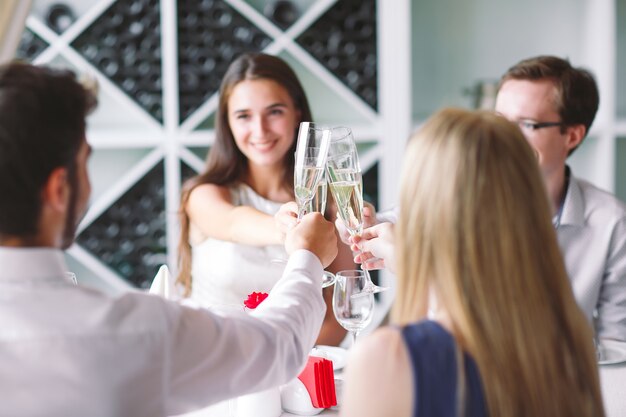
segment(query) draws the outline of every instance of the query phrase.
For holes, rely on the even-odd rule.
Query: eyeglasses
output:
[[[536,122],[525,120],[520,120],[516,122],[522,129],[531,131],[535,131],[539,129],[551,127],[563,127],[567,125],[563,122]]]

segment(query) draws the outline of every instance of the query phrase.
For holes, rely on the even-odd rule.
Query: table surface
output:
[[[177,416],[175,417],[228,417],[232,414],[229,410],[228,401],[225,401],[204,409],[189,413]],[[318,416],[326,417],[337,416],[339,415],[339,411],[334,409],[327,409],[316,415]],[[297,415],[291,413],[283,412],[280,417],[292,417]]]
[[[234,410],[227,400],[197,411],[170,417],[235,417],[235,413]],[[335,417],[339,416],[339,409],[335,407],[330,409],[326,409],[315,415],[323,417]],[[341,369],[336,371],[334,375],[336,384],[339,379],[343,382],[344,375]],[[298,415],[283,411],[280,417],[287,417],[300,416]],[[340,389],[337,385],[338,400],[339,402]]]
[[[626,385],[626,362],[616,364],[599,366],[599,373],[602,393],[605,409],[606,417],[622,417],[626,416],[626,395],[624,395],[624,388]],[[230,416],[228,400],[205,409],[196,411],[192,413],[184,414],[184,417],[226,417]],[[339,416],[339,411],[335,409],[327,409],[316,415],[324,417]],[[292,417],[296,415],[287,412],[283,412],[280,417]]]

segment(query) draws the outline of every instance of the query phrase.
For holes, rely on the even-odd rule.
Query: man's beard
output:
[[[78,185],[76,167],[71,167],[69,171],[70,191],[67,214],[65,220],[65,225],[62,238],[62,249],[67,249],[73,244],[79,220],[77,217],[78,191],[77,193]]]

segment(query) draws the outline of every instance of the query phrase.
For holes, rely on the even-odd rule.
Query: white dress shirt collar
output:
[[[60,249],[39,247],[19,247],[21,248],[0,246],[0,266],[2,269],[0,276],[0,282],[16,281],[18,280],[22,282],[31,281],[66,280],[66,273],[68,270],[65,261],[63,253]]]
[[[559,223],[560,225],[583,226],[585,222],[585,218],[584,214],[585,208],[585,204],[580,186],[574,175],[570,173],[569,178],[569,182],[566,196],[564,200],[561,217]]]

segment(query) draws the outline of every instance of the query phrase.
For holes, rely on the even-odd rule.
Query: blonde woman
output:
[[[433,116],[409,142],[402,179],[399,220],[395,230],[398,279],[397,298],[392,315],[396,326],[380,329],[356,346],[348,367],[342,416],[528,416],[539,417],[604,416],[590,327],[574,300],[550,219],[550,207],[535,156],[517,126],[494,114],[446,108]]]

